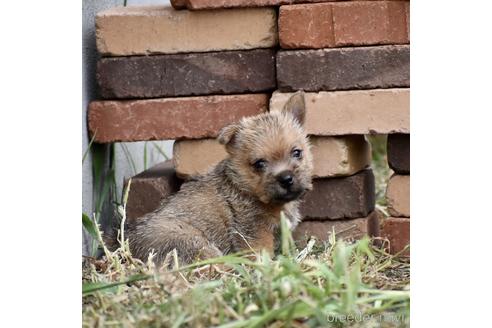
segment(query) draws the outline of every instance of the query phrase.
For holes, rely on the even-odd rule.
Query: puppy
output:
[[[225,146],[228,156],[205,175],[198,176],[183,184],[179,192],[165,199],[158,209],[128,224],[126,229],[131,252],[135,257],[146,260],[150,251],[154,250],[156,263],[161,263],[169,252],[176,248],[180,263],[184,264],[203,259],[248,249],[260,250],[265,249],[273,253],[278,244],[281,212],[285,214],[291,229],[294,229],[300,220],[298,200],[306,191],[312,189],[312,157],[308,140],[303,126],[305,119],[304,93],[298,92],[291,97],[282,110],[244,118],[237,123],[223,128],[218,138],[219,142]]]

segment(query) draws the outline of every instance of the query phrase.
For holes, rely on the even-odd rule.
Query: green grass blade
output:
[[[147,170],[147,159],[148,161],[147,156],[148,158],[147,153],[147,142],[148,141],[144,142],[144,147],[143,164],[143,169],[146,170]]]
[[[151,326],[193,326],[231,328],[277,326],[282,327],[293,326],[319,327],[340,326],[328,319],[357,313],[381,315],[401,315],[400,326],[407,326],[410,307],[410,298],[408,286],[409,263],[380,251],[368,241],[363,240],[348,244],[340,240],[318,252],[309,253],[302,262],[295,261],[295,256],[280,255],[273,259],[264,253],[257,254],[253,257],[241,257],[247,253],[228,255],[202,261],[172,270],[157,271],[150,263],[130,260],[124,253],[112,253],[106,257],[110,266],[104,271],[95,271],[92,266],[83,281],[83,296],[96,294],[92,297],[84,298],[84,326],[95,326],[102,322],[107,325],[144,327]],[[381,282],[386,289],[377,289]],[[284,251],[289,251],[290,247],[284,247]]]
[[[123,151],[123,152],[128,163],[132,169],[134,175],[138,174],[137,170],[136,165],[126,144],[122,143],[120,143],[120,146]]]
[[[291,256],[295,247],[295,246],[286,216],[282,211],[280,214],[281,236],[281,254],[285,256]]]
[[[137,274],[139,275],[134,275],[123,281],[116,282],[110,283],[99,282],[95,283],[83,283],[82,287],[82,291],[83,295],[86,295],[94,292],[103,290],[117,286],[148,279],[152,277],[152,275]]]
[[[96,134],[95,132],[91,139],[86,150],[85,151],[82,158],[82,164],[84,163],[87,156],[95,139]]]
[[[153,145],[162,156],[167,160],[169,160],[169,157],[164,151],[156,142],[152,142]]]
[[[95,239],[97,238],[97,234],[95,224],[85,213],[82,213],[82,220],[83,226],[90,236]]]

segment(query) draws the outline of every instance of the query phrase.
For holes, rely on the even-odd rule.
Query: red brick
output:
[[[410,2],[408,1],[409,2],[405,2],[405,8],[406,18],[406,22],[407,38],[409,41],[410,43]]]
[[[406,246],[410,244],[410,218],[400,218],[388,217],[384,222],[381,231],[381,236],[389,240],[389,250],[391,254],[395,254],[403,250]],[[402,254],[410,257],[410,248]]]
[[[283,6],[279,8],[279,38],[280,46],[285,49],[308,48],[322,48],[333,47],[335,44],[335,37],[333,28],[332,5],[328,3],[320,4]]]
[[[266,111],[268,106],[268,94],[250,94],[245,95],[211,96],[156,99],[148,100],[116,101],[94,101],[89,106],[88,122],[90,134],[95,136],[95,141],[99,143],[176,139],[194,139],[216,137],[221,128],[237,121],[242,117],[256,115]]]
[[[126,211],[128,221],[134,220],[156,209],[162,200],[172,194],[178,191],[183,181],[177,177],[171,160],[159,164],[133,177],[132,178]],[[128,185],[126,180],[125,185]]]
[[[335,39],[336,46],[360,45],[393,44],[402,44],[409,43],[407,27],[407,21],[406,2],[390,1],[375,1],[373,2],[354,2],[340,3],[333,6],[333,19]]]
[[[354,2],[307,4],[284,6],[280,7],[279,14],[279,39],[281,47],[288,49],[311,48],[322,48],[353,45],[404,44],[409,43],[408,19],[409,11],[408,2],[400,1],[358,1]]]
[[[344,220],[320,221],[303,221],[297,226],[293,233],[293,237],[300,245],[304,245],[306,241],[310,236],[314,236],[318,241],[327,241],[334,228],[335,234],[337,239],[344,239],[348,240],[359,239],[365,235],[374,236],[379,236],[379,216],[377,212],[373,210],[367,217]]]

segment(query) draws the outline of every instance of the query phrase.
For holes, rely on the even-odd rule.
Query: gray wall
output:
[[[87,130],[87,107],[90,101],[98,98],[97,88],[95,80],[95,68],[98,56],[96,50],[94,25],[94,20],[96,13],[102,10],[116,6],[124,5],[124,0],[83,0],[82,45],[83,56],[82,71],[83,84],[82,97],[82,154],[87,150],[90,142]],[[115,144],[115,160],[116,194],[121,196],[123,180],[134,175],[164,159],[157,147],[164,151],[170,157],[172,153],[172,141],[121,143]],[[93,191],[92,158],[90,151],[82,164],[82,211],[91,217],[94,210],[95,203]],[[127,5],[169,4],[168,0],[128,0]],[[90,240],[87,234],[83,230],[83,246],[82,251],[84,255],[90,254]],[[96,149],[109,159],[109,145],[94,145],[90,148]],[[112,213],[112,209],[107,207],[103,219],[105,222]],[[148,154],[145,168],[144,164],[144,152]]]

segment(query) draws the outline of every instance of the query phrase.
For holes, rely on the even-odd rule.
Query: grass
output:
[[[387,207],[387,203],[385,195],[388,181],[393,171],[389,168],[387,160],[387,153],[386,149],[387,141],[387,135],[369,135],[365,137],[371,145],[372,151],[372,167],[375,178],[376,190],[376,202],[377,208],[385,214],[387,214],[386,207]]]
[[[408,259],[386,253],[381,244],[367,238],[353,242],[339,241],[333,233],[327,242],[321,242],[311,239],[305,249],[297,250],[288,229],[283,229],[281,253],[272,259],[266,254],[253,253],[230,255],[181,267],[176,264],[176,251],[168,255],[165,265],[157,269],[150,258],[145,262],[132,257],[126,241],[120,236],[120,248],[113,252],[104,247],[99,225],[83,215],[84,225],[104,254],[103,258],[85,257],[83,263],[82,299],[83,327],[346,327],[409,327],[410,298],[409,294],[410,266]],[[391,172],[386,163],[386,140],[384,136],[370,136],[369,140],[373,151],[373,168],[376,179],[378,209],[385,209],[384,193]],[[124,223],[127,189],[118,210]],[[169,263],[174,263],[174,270],[167,269]]]
[[[105,255],[101,260],[86,256],[83,263],[83,327],[283,327],[406,327],[409,323],[409,264],[406,259],[387,254],[382,247],[376,247],[368,237],[350,244],[338,239],[333,233],[325,244],[311,239],[305,249],[298,252],[283,219],[281,254],[273,258],[264,253],[253,253],[230,255],[204,261],[182,267],[178,267],[176,251],[170,253],[160,268],[154,266],[151,254],[145,263],[132,257],[127,242],[120,236],[120,248],[111,253],[104,245],[98,226],[94,227],[94,238],[99,241]],[[124,204],[121,212],[125,221]],[[174,262],[174,270],[167,269]]]
[[[88,213],[82,213],[82,222],[85,229],[92,238],[94,236],[89,231],[94,229],[93,226],[102,222],[105,216],[112,216],[114,208],[118,209],[121,205],[121,200],[117,190],[116,173],[117,169],[116,164],[116,152],[118,144],[114,143],[107,146],[94,143],[95,133],[91,139],[86,150],[84,151],[82,159],[82,165],[87,159],[90,152],[93,177],[93,194],[94,210],[90,216]],[[143,154],[143,170],[148,169],[149,163],[158,162],[161,158],[168,161],[169,157],[158,143],[152,140],[151,145],[154,147],[149,147],[147,142],[144,143]],[[134,175],[138,174],[137,166],[131,152],[125,143],[119,143],[119,146],[126,160],[128,165],[132,170]],[[89,250],[93,257],[97,254],[97,241],[91,238]]]
[[[209,327],[213,326],[228,327],[330,327],[346,326],[342,323],[344,316],[372,316],[371,320],[357,322],[351,326],[399,327],[408,325],[409,303],[409,262],[389,255],[370,245],[369,239],[364,239],[353,244],[347,244],[342,241],[323,245],[322,250],[311,254],[299,262],[290,254],[279,255],[274,260],[264,254],[254,254],[247,257],[232,255],[206,261],[172,271],[155,268],[151,261],[143,262],[132,258],[128,252],[122,249],[102,260],[86,259],[84,267],[83,302],[83,327],[115,326],[120,327]]]

